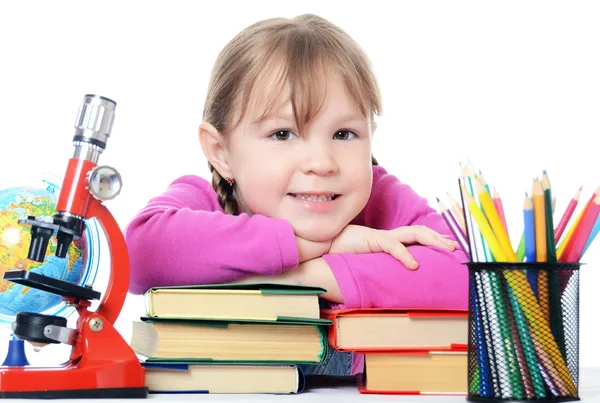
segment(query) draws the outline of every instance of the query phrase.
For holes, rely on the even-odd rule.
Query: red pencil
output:
[[[597,194],[582,218],[578,229],[578,233],[574,235],[575,239],[572,246],[569,250],[565,250],[565,256],[563,261],[568,262],[578,262],[582,254],[593,227],[600,213],[600,194]]]
[[[555,242],[557,245],[570,219],[578,204],[581,194],[582,188],[581,186],[570,202],[561,219],[555,230]]]
[[[572,228],[572,233],[569,239],[566,239],[566,243],[564,249],[561,254],[558,260],[562,262],[567,262],[566,257],[572,253],[573,246],[579,235],[584,219],[588,215],[588,211],[592,206],[594,200],[600,193],[600,187],[598,187],[594,193],[590,198],[584,207],[581,213],[581,218],[579,222],[575,222],[573,225],[577,224],[577,226]]]

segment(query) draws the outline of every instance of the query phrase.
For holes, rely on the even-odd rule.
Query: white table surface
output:
[[[227,402],[231,401],[250,402],[270,402],[285,403],[290,402],[294,403],[301,402],[342,402],[346,403],[363,402],[431,403],[436,402],[452,403],[466,402],[466,396],[425,396],[375,395],[359,394],[354,381],[344,379],[326,378],[310,378],[304,393],[296,395],[264,395],[258,394],[252,395],[230,394],[180,394],[176,395],[168,394],[150,394],[148,399],[155,401],[171,402],[188,401],[211,402]],[[600,368],[582,368],[580,372],[579,395],[582,401],[591,403],[600,402]],[[141,399],[85,399],[86,402],[122,403],[127,402],[144,401]],[[20,402],[21,403],[29,402],[33,400],[1,399],[0,403]],[[49,402],[74,402],[74,400],[45,400]]]

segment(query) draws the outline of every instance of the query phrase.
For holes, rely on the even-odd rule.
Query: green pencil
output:
[[[559,275],[555,269],[548,272],[548,286],[551,328],[553,332],[562,355],[566,360],[566,352],[564,330],[562,315],[561,296],[561,291]],[[557,259],[553,221],[553,214],[551,188],[549,178],[545,170],[542,179],[542,185],[544,193],[546,227],[547,261],[550,263],[556,263]]]

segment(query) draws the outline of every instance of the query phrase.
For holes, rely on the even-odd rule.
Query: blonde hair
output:
[[[330,67],[343,79],[348,92],[364,115],[371,118],[382,113],[380,92],[369,59],[359,45],[343,30],[321,17],[305,14],[292,19],[282,18],[267,19],[248,26],[230,41],[219,53],[211,74],[203,115],[203,120],[213,125],[223,135],[237,127],[247,113],[258,82],[269,79],[270,88],[260,96],[264,109],[259,119],[264,119],[276,108],[285,89],[289,90],[295,121],[299,132],[319,112],[324,96],[323,82]],[[209,163],[209,168],[212,173],[212,185],[218,196],[219,202],[227,214],[239,214],[233,186]],[[378,162],[372,157],[373,166]]]

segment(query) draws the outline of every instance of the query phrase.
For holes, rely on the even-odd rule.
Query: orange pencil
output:
[[[532,195],[534,207],[535,238],[536,244],[536,262],[547,262],[546,224],[545,203],[544,195],[541,183],[538,179],[535,179],[533,184]],[[542,270],[538,272],[538,295],[541,311],[545,319],[549,324],[550,314],[548,280],[547,272]]]

